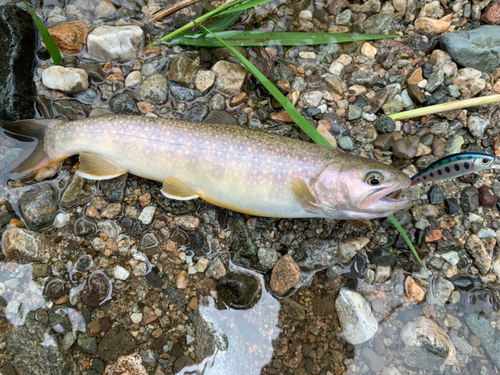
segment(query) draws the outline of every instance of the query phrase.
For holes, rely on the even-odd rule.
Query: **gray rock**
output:
[[[144,77],[148,77],[154,74],[162,72],[166,65],[168,61],[168,57],[162,57],[157,59],[149,61],[143,65],[141,69],[141,73]]]
[[[377,372],[381,371],[384,367],[384,362],[382,358],[374,352],[371,348],[367,347],[363,347],[361,351],[361,354],[368,366],[373,372]]]
[[[378,34],[389,26],[393,19],[393,15],[389,13],[380,13],[371,16],[364,21],[363,20],[362,27],[364,33],[371,34]]]
[[[148,101],[159,105],[163,104],[166,100],[168,95],[168,84],[166,79],[163,75],[159,74],[155,74],[145,79],[140,88],[139,93],[142,100]]]
[[[444,73],[442,69],[436,69],[431,75],[428,80],[428,82],[425,88],[427,91],[431,93],[435,91],[444,81]]]
[[[109,202],[114,203],[119,203],[123,201],[128,174],[125,174],[118,177],[109,180],[105,180],[99,181],[99,191],[104,194],[104,198]]]
[[[60,100],[55,102],[54,103],[54,107],[58,113],[66,119],[71,121],[80,119],[84,119],[88,117],[88,111],[86,106],[78,101],[74,100]]]
[[[215,350],[223,352],[227,350],[229,345],[228,339],[220,327],[213,321],[209,319],[210,315],[207,315],[207,319],[197,314],[195,321],[196,338],[197,336],[196,345],[196,357],[198,361],[200,361],[214,354]]]
[[[5,231],[2,237],[3,251],[7,259],[19,259],[23,261],[41,261],[45,259],[45,255],[48,250],[48,243],[44,235],[22,228],[13,228]]]
[[[271,248],[264,247],[260,247],[262,248],[259,248],[257,253],[260,265],[267,271],[268,270],[272,269],[276,263],[278,259],[278,255],[277,251]]]
[[[81,350],[82,350],[87,353],[95,354],[97,351],[97,338],[92,336],[90,336],[86,333],[82,333],[80,334],[79,334],[77,339],[77,343]]]
[[[444,306],[448,300],[451,293],[454,289],[454,284],[448,280],[444,278],[440,277],[432,277],[429,281],[429,287],[426,294],[426,302],[430,304],[434,304]]]
[[[115,361],[121,356],[131,353],[136,347],[136,342],[132,335],[126,330],[120,327],[114,327],[107,332],[102,339],[98,346],[97,353],[103,361]]]
[[[144,349],[140,351],[142,361],[150,366],[154,367],[156,364],[158,359],[158,355],[157,352],[151,349]]]
[[[416,154],[419,141],[419,136],[411,136],[409,137],[401,138],[394,142],[392,146],[392,150],[394,154],[397,158],[402,159],[409,160],[413,158]]]
[[[490,359],[494,362],[496,366],[500,366],[500,335],[498,330],[492,329],[489,318],[481,314],[465,314],[463,318],[465,322],[474,335],[476,335],[481,341],[481,345]]]
[[[173,85],[169,88],[171,93],[175,98],[176,99],[181,102],[190,102],[203,95],[197,90],[187,88],[182,86],[177,86]]]
[[[488,119],[482,116],[478,115],[471,115],[468,119],[468,120],[467,124],[470,132],[474,137],[478,139],[482,139],[483,136],[485,131],[489,124],[490,123]]]
[[[470,235],[466,242],[465,247],[474,260],[474,263],[482,274],[486,274],[490,270],[492,263],[492,255],[487,251],[485,246],[482,240],[478,236],[474,235]]]
[[[282,308],[285,315],[290,318],[296,320],[304,320],[306,315],[306,313],[304,309],[300,304],[289,298],[282,300]]]
[[[188,110],[184,119],[187,121],[195,123],[200,123],[206,118],[210,111],[210,109],[207,105],[203,104],[197,104],[199,105],[195,105],[190,109]]]
[[[448,135],[449,131],[449,127],[448,122],[444,121],[440,121],[433,123],[430,130],[431,134],[432,134],[438,137],[445,137]]]
[[[122,115],[139,115],[140,112],[135,102],[131,93],[125,93],[119,94],[111,99],[109,104],[110,108],[114,113]]]
[[[350,150],[354,148],[354,143],[350,136],[344,136],[342,137],[341,137],[337,140],[338,144],[339,147],[345,150]]]
[[[60,347],[58,338],[49,328],[35,318],[36,312],[28,313],[25,325],[16,327],[7,343],[7,352],[14,356],[13,365],[18,374],[43,375],[73,375],[80,374],[70,352],[67,351]]]
[[[89,202],[92,198],[93,194],[90,188],[89,181],[75,174],[70,181],[65,189],[61,195],[60,204],[63,208],[69,208],[78,204],[83,204]]]
[[[105,80],[106,76],[100,64],[94,63],[84,63],[86,64],[81,64],[77,67],[86,71],[88,76],[92,81],[97,82],[101,82]]]
[[[51,184],[42,184],[28,191],[21,196],[18,203],[21,214],[29,229],[38,230],[51,226],[54,221],[58,207],[57,205],[59,194],[56,188]]]
[[[361,118],[362,114],[362,108],[358,106],[354,105],[349,105],[348,108],[348,120],[350,121],[355,120]]]
[[[339,259],[338,248],[338,241],[334,240],[325,240],[317,238],[312,238],[303,241],[298,248],[293,252],[292,257],[301,269],[312,270],[338,263]]]
[[[307,86],[307,82],[301,77],[295,77],[292,82],[291,85],[291,90],[293,91],[297,91],[302,92],[306,90]]]
[[[376,129],[380,132],[384,133],[388,133],[394,131],[396,127],[395,121],[390,117],[384,114],[382,114],[378,119],[376,125]]]
[[[485,25],[471,30],[444,34],[441,38],[441,48],[447,52],[455,62],[465,67],[470,67],[488,73],[494,69],[499,65],[500,49],[500,26],[495,26]]]
[[[479,193],[477,189],[473,187],[468,187],[461,192],[460,201],[461,206],[464,211],[467,212],[474,212],[479,206]]]
[[[365,69],[361,70],[358,70],[354,71],[351,77],[350,81],[350,85],[359,85],[364,86],[369,88],[373,86],[378,78],[378,74],[374,71],[372,70]]]
[[[363,343],[371,339],[376,334],[378,327],[378,323],[373,314],[370,306],[366,300],[359,294],[346,288],[342,288],[340,291],[338,296],[335,301],[335,306],[340,324],[342,328],[342,335],[345,340],[354,345]]]
[[[33,118],[35,114],[34,108],[36,93],[36,88],[33,79],[33,72],[36,64],[35,59],[35,52],[37,51],[38,37],[32,20],[28,13],[13,5],[5,5],[0,8],[0,43],[0,77],[0,119],[18,120],[24,118]]]
[[[468,355],[472,353],[473,349],[473,347],[464,339],[458,336],[453,336],[451,338],[457,350],[462,353],[466,355]]]
[[[167,73],[167,78],[171,81],[182,84],[187,85],[192,81],[196,74],[196,69],[190,62],[190,61],[182,57],[176,57],[171,63],[169,69]]]
[[[98,95],[96,91],[92,89],[87,89],[87,90],[75,93],[73,96],[82,103],[85,104],[93,104]]]

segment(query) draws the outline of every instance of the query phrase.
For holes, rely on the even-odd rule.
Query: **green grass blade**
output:
[[[183,34],[182,36],[171,41],[174,44],[202,47],[221,47],[227,44],[240,47],[251,46],[258,46],[262,47],[272,45],[292,46],[299,45],[316,45],[357,41],[374,40],[399,37],[400,36],[377,34],[365,34],[347,33],[343,34],[327,33],[284,32],[268,32],[248,31],[231,30],[227,31],[222,31],[212,34],[201,32],[191,32]]]
[[[234,8],[223,11],[223,12],[219,14],[222,15],[237,11],[243,11],[249,8],[263,4],[268,2],[271,0],[250,0],[245,2]]]
[[[265,87],[284,108],[293,119],[312,140],[318,144],[325,147],[331,147],[328,141],[304,118],[287,99],[259,70],[234,48],[225,42],[216,35],[212,33],[221,42],[223,46],[229,49],[234,55]],[[210,33],[212,31],[206,30]]]
[[[24,2],[37,28],[48,51],[53,60],[55,65],[62,65],[62,58],[59,50],[57,46],[44,24],[33,10],[29,4],[26,0]]]
[[[402,236],[419,262],[422,266],[423,267],[425,267],[422,261],[412,243],[408,237],[405,231],[397,220],[393,215],[389,215],[388,218],[394,226],[399,232]]]
[[[220,17],[218,19],[206,26],[206,28],[214,32],[220,31],[224,31],[225,30],[236,22],[244,12],[243,9],[242,11],[230,13]],[[182,34],[181,36],[182,36],[186,34]]]

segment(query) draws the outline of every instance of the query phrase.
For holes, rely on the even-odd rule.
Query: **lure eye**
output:
[[[483,165],[487,165],[490,161],[491,160],[487,158],[483,158],[481,161],[481,162]]]
[[[365,178],[365,182],[372,186],[376,186],[380,185],[383,181],[384,180],[383,175],[377,172],[371,172],[367,174]]]

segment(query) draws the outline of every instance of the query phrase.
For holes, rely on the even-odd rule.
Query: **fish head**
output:
[[[409,187],[412,180],[404,173],[388,165],[365,158],[349,155],[342,155],[339,159],[327,165],[314,181],[314,192],[318,203],[328,217],[340,219],[369,219],[388,216],[399,210],[411,207],[413,203],[409,200],[399,200],[388,196],[395,191]]]

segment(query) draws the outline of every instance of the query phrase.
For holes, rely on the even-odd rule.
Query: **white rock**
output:
[[[373,314],[367,301],[359,294],[346,288],[342,288],[335,302],[335,306],[337,311],[339,321],[343,331],[342,335],[345,340],[354,345],[363,343],[371,339],[376,334],[378,327],[378,323]]]
[[[42,81],[44,85],[51,89],[59,90],[68,93],[74,93],[87,90],[89,86],[88,77],[85,70],[77,68],[70,68],[59,66],[51,66],[43,71],[42,76]]]
[[[87,46],[89,54],[96,58],[107,61],[126,62],[138,56],[144,46],[145,39],[143,30],[138,26],[100,26],[95,29],[88,35],[87,42]]]
[[[210,69],[217,75],[217,83],[216,88],[222,93],[228,95],[233,95],[237,94],[241,91],[246,80],[246,75],[247,71],[243,66],[226,61],[220,60]]]
[[[360,251],[369,243],[369,239],[365,237],[358,237],[347,240],[339,245],[339,249],[340,261],[343,263],[347,263]]]
[[[141,322],[143,317],[143,314],[141,313],[135,313],[131,315],[130,318],[132,321],[132,322],[137,324]]]
[[[113,275],[115,279],[121,280],[125,280],[129,277],[130,273],[130,272],[121,266],[118,265],[117,264],[113,270]]]
[[[69,219],[68,215],[65,213],[60,213],[56,215],[56,216],[53,224],[55,228],[62,228],[65,226]]]
[[[142,75],[140,71],[133,71],[127,76],[125,80],[125,84],[127,88],[135,88],[141,84],[142,82]]]
[[[152,222],[156,209],[154,206],[148,206],[144,208],[138,218],[138,220],[142,222],[144,225],[148,225]]]
[[[460,259],[457,252],[455,251],[449,251],[451,252],[442,253],[441,256],[442,258],[452,265],[457,265]]]
[[[340,77],[344,69],[344,65],[341,63],[337,61],[333,61],[335,62],[332,62],[329,69],[330,73],[331,73]]]
[[[199,272],[204,272],[207,268],[210,262],[211,261],[207,258],[200,258],[195,266],[194,266],[198,273]]]
[[[323,96],[323,92],[315,90],[317,91],[313,91],[307,92],[302,95],[302,99],[305,105],[308,106],[313,107],[317,107],[320,103],[321,100]]]

